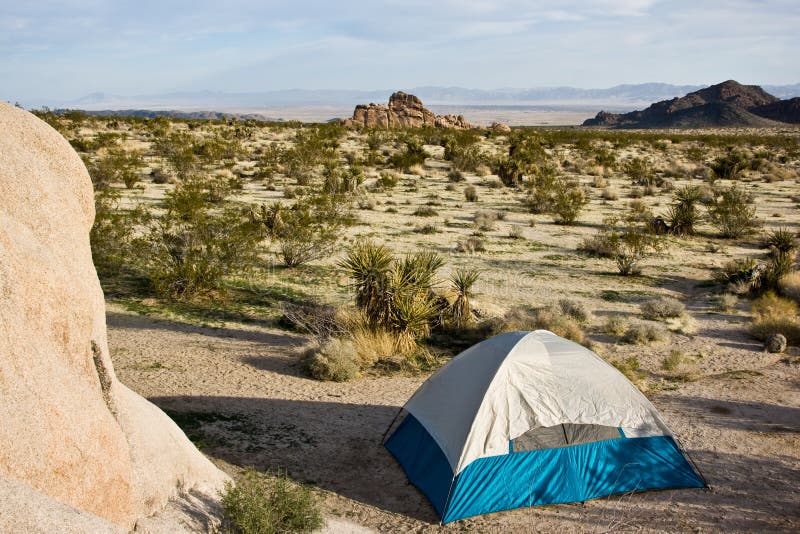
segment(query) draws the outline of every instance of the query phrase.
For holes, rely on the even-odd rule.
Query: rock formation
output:
[[[614,114],[602,111],[593,118],[585,121],[583,126],[597,126],[631,128],[691,128],[714,127],[767,127],[800,122],[800,99],[783,101],[766,92],[758,86],[746,86],[730,80],[689,94],[683,97],[657,102],[645,109],[622,114]]]
[[[356,105],[352,118],[342,121],[344,125],[349,126],[394,128],[431,126],[441,128],[448,128],[467,129],[473,127],[460,115],[436,115],[422,105],[422,101],[416,96],[402,92],[396,92],[391,95],[388,105],[370,103],[369,105]]]
[[[161,410],[120,383],[115,376],[107,345],[103,294],[91,258],[89,232],[95,214],[91,181],[81,159],[55,130],[25,111],[0,102],[0,340],[0,493],[14,493],[15,499],[0,498],[0,531],[16,531],[21,524],[27,530],[49,531],[48,524],[63,524],[66,532],[83,517],[89,517],[86,531],[102,531],[90,525],[105,524],[108,530],[132,530],[140,520],[151,521],[165,510],[191,508],[202,515],[203,502],[213,503],[227,477],[205,458]],[[41,514],[30,518],[20,499]],[[28,493],[9,488],[30,488]],[[166,530],[182,530],[176,524]]]
[[[502,134],[510,133],[511,129],[509,125],[496,121],[491,123],[490,130],[495,133]]]

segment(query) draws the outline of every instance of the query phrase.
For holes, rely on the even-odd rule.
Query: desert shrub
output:
[[[471,185],[464,188],[464,192],[465,200],[469,202],[478,202],[478,196],[477,189]]]
[[[608,187],[608,180],[601,176],[595,176],[592,182],[592,186],[596,188],[603,189]]]
[[[731,149],[723,156],[717,157],[710,166],[714,179],[722,179],[733,180],[739,177],[740,172],[748,167],[749,163],[747,156],[741,152]]]
[[[324,521],[313,494],[310,489],[289,479],[285,474],[273,477],[248,469],[235,485],[227,481],[221,496],[221,503],[227,519],[231,522],[238,533],[245,534],[280,534],[288,532],[309,533],[321,527]]]
[[[438,212],[430,206],[420,206],[411,214],[420,217],[430,217],[437,216]]]
[[[425,160],[429,155],[424,149],[422,145],[416,139],[410,138],[405,141],[405,149],[393,155],[389,159],[389,164],[395,168],[407,172],[411,172],[412,168],[416,166],[420,166],[424,164]]]
[[[617,192],[609,188],[604,188],[601,194],[601,198],[608,201],[615,201],[619,199],[619,196]]]
[[[719,283],[731,286],[746,285],[746,291],[754,289],[756,285],[760,284],[760,279],[756,274],[756,269],[758,262],[752,258],[737,258],[727,262],[718,270],[714,274],[714,279]]]
[[[466,180],[462,172],[458,170],[451,170],[447,176],[449,182],[453,183],[462,182]]]
[[[641,186],[660,186],[662,180],[656,174],[652,166],[648,160],[644,158],[633,158],[624,163],[623,170],[631,179],[633,184]]]
[[[641,365],[637,357],[633,356],[628,357],[620,360],[611,361],[612,365],[616,368],[627,378],[640,389],[646,389],[646,374],[640,369]]]
[[[695,235],[695,226],[700,223],[701,216],[697,205],[702,199],[702,190],[696,186],[686,186],[677,190],[675,194],[675,200],[666,217],[670,228],[670,232],[676,235]]]
[[[167,298],[185,298],[215,290],[223,289],[222,283],[225,277],[242,272],[254,266],[258,259],[259,243],[263,237],[260,228],[235,205],[227,204],[213,205],[209,200],[208,181],[195,176],[190,176],[183,179],[164,199],[164,215],[149,219],[141,237],[137,240],[138,256],[144,262],[146,273],[157,293]]]
[[[169,183],[172,179],[170,175],[161,168],[155,168],[151,170],[150,174],[153,184],[164,184]]]
[[[756,339],[763,340],[773,334],[782,334],[792,346],[800,343],[800,318],[798,314],[798,306],[796,302],[776,295],[772,292],[767,292],[754,302],[751,309],[754,316],[753,321],[750,326],[750,332]]]
[[[492,172],[498,176],[503,185],[510,187],[518,187],[522,182],[524,171],[523,165],[517,160],[512,158],[505,157],[497,159],[493,163]]]
[[[438,233],[438,228],[433,224],[426,224],[422,225],[418,225],[412,230],[416,233],[428,235]]]
[[[579,245],[579,249],[597,256],[610,258],[616,263],[619,273],[625,276],[640,274],[642,269],[641,265],[642,261],[654,254],[660,252],[664,246],[662,237],[651,233],[646,226],[629,221],[621,228],[617,228],[618,220],[614,218],[604,220],[604,227],[600,234],[592,238],[586,239]]]
[[[708,211],[709,219],[719,230],[722,237],[729,238],[738,238],[755,230],[759,225],[756,215],[753,195],[735,186],[725,189],[719,190],[709,206]]]
[[[645,319],[656,320],[662,320],[670,318],[676,318],[682,316],[685,311],[685,307],[683,303],[676,299],[671,297],[662,296],[645,302],[640,305],[642,315]]]
[[[449,144],[445,146],[444,158],[452,162],[454,170],[474,172],[482,162],[483,158],[478,147],[473,145],[467,146]]]
[[[557,310],[562,314],[572,318],[580,323],[586,323],[590,321],[591,317],[591,313],[586,307],[584,303],[571,299],[564,298],[557,301]]]
[[[314,301],[296,304],[292,303],[283,303],[280,324],[287,328],[312,335],[319,340],[344,335],[345,331],[336,308],[330,305]]]
[[[656,325],[645,323],[634,323],[629,326],[622,339],[624,342],[637,345],[646,345],[655,342],[661,341],[665,338],[666,334],[663,328]]]
[[[610,315],[602,326],[601,331],[608,335],[619,337],[624,335],[628,328],[628,321],[624,316],[618,315]]]
[[[105,155],[87,166],[89,173],[96,188],[101,188],[106,187],[113,183],[123,182],[127,188],[131,188],[135,186],[139,179],[138,170],[143,164],[143,160],[142,155],[138,152],[127,152],[121,148],[110,148]]]
[[[278,246],[278,253],[286,267],[292,267],[311,262],[329,255],[340,238],[342,228],[352,223],[352,216],[347,202],[338,195],[321,194],[304,197],[295,202],[291,207],[286,208],[280,203],[276,203],[269,207],[262,205],[257,220],[265,227],[267,234]]]
[[[475,236],[471,236],[463,240],[458,240],[455,247],[458,252],[468,253],[483,252],[486,250],[485,245],[483,240]]]
[[[101,188],[95,192],[95,218],[90,234],[90,239],[93,261],[98,270],[104,273],[118,272],[122,268],[131,263],[136,254],[134,250],[136,228],[147,220],[149,213],[140,207],[133,210],[124,210],[119,206],[120,194],[115,190],[108,188]]]
[[[800,304],[800,271],[795,271],[786,274],[781,278],[778,285],[780,293],[786,297]]]
[[[581,344],[586,342],[585,334],[581,326],[574,318],[564,314],[556,307],[546,307],[537,309],[515,308],[508,311],[501,320],[492,325],[492,334],[516,331],[530,331],[540,329],[548,330],[559,336]]]
[[[351,380],[357,377],[359,372],[359,364],[356,349],[351,341],[334,338],[329,338],[322,341],[318,346],[307,349],[304,355],[306,369],[310,376],[318,380],[341,382]]]
[[[518,225],[513,225],[509,228],[508,237],[511,239],[517,240],[523,238],[523,230],[522,226]]]
[[[561,180],[555,183],[551,210],[558,224],[562,224],[569,225],[574,223],[583,207],[589,202],[584,190],[577,181]]]
[[[673,381],[686,382],[695,380],[699,378],[701,373],[694,360],[681,351],[677,350],[672,350],[669,355],[662,360],[661,368],[665,373],[667,378]]]
[[[719,311],[725,312],[729,313],[735,311],[736,307],[738,303],[738,298],[735,294],[727,293],[722,293],[724,294],[717,295],[714,300],[716,308]]]
[[[397,186],[399,181],[399,177],[395,172],[384,171],[380,173],[377,183],[383,190],[392,189]]]
[[[499,212],[495,211],[478,211],[473,217],[473,223],[474,227],[481,231],[490,231],[494,229],[496,221],[499,219]]]

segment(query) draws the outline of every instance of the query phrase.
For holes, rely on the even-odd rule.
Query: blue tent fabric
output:
[[[529,506],[583,501],[614,494],[654,489],[706,487],[705,482],[689,463],[671,436],[656,436],[636,438],[618,438],[557,448],[513,453],[474,460],[455,477],[446,457],[430,433],[409,413],[384,445],[403,467],[409,480],[427,496],[443,523],[481,514]]]
[[[425,428],[412,415],[408,414],[384,445],[392,453],[403,468],[410,482],[427,496],[440,518],[444,516],[445,507],[454,477],[453,472],[444,454],[438,445]]]

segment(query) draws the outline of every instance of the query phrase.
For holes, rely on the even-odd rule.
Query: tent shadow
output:
[[[382,444],[382,437],[400,408],[396,406],[347,404],[335,402],[293,401],[277,399],[197,396],[193,397],[158,397],[149,399],[170,414],[189,437],[208,455],[242,467],[251,466],[258,470],[285,471],[295,479],[381,509],[431,523],[438,523],[438,517],[426,498],[409,483],[403,470]]]

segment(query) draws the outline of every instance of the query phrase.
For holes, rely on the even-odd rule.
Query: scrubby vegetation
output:
[[[309,533],[323,526],[323,518],[313,494],[310,489],[293,481],[285,474],[271,476],[248,468],[234,485],[228,482],[225,487],[221,502],[232,531],[241,534],[278,534],[290,532],[297,533]]]
[[[691,335],[690,319],[681,302],[657,297],[662,287],[675,295],[687,288],[671,282],[687,268],[697,280],[712,279],[703,305],[722,313],[746,313],[752,300],[770,291],[780,298],[798,301],[796,242],[797,199],[790,193],[800,170],[800,150],[795,136],[781,132],[714,134],[518,128],[500,137],[488,131],[406,130],[348,130],[337,125],[89,117],[43,111],[39,114],[61,131],[85,159],[96,188],[96,219],[92,234],[93,253],[105,290],[134,309],[189,314],[191,320],[247,320],[284,327],[291,306],[314,302],[314,311],[331,310],[325,326],[292,325],[313,338],[305,368],[320,379],[339,380],[375,372],[430,369],[468,344],[509,328],[547,328],[582,343],[596,343],[595,335],[609,342],[652,343],[666,336]],[[754,309],[753,334],[760,337],[777,328],[775,314]],[[649,292],[646,299],[624,296],[642,285]],[[541,287],[554,284],[560,296],[553,301]],[[636,312],[653,323],[628,320]],[[608,307],[612,303],[626,308],[624,315]],[[368,254],[358,266],[353,254]]]

